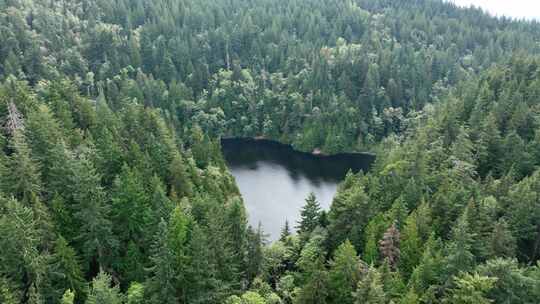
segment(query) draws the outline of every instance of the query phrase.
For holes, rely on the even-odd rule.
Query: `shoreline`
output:
[[[365,155],[373,157],[377,157],[376,153],[368,152],[342,152],[331,154],[327,154],[322,152],[319,148],[315,148],[312,152],[299,150],[295,148],[292,144],[288,143],[284,143],[280,141],[266,138],[262,136],[248,137],[224,136],[220,137],[220,141],[231,141],[229,140],[263,142],[271,144],[278,144],[283,146],[287,146],[296,152],[311,155],[317,157],[324,158],[328,158],[337,157],[345,155]]]

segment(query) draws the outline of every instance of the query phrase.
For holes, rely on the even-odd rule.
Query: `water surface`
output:
[[[348,171],[357,172],[361,170],[366,171],[374,159],[373,155],[363,154],[341,154],[330,156],[318,156],[293,150],[291,146],[267,140],[241,139],[222,139],[222,146],[223,153],[228,166],[236,181],[245,203],[251,225],[256,226],[260,223],[271,241],[277,239],[284,223],[287,219],[292,227],[296,226],[300,210],[310,192],[315,194],[322,208],[327,210],[336,191],[338,183],[342,181]]]

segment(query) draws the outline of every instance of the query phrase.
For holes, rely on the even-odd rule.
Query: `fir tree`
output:
[[[286,220],[284,225],[281,231],[279,240],[282,242],[285,242],[287,238],[291,235],[291,231],[290,229],[288,220]]]
[[[370,267],[358,283],[354,296],[355,300],[354,304],[383,304],[387,302],[387,297],[384,292],[380,274],[374,267]]]
[[[299,234],[305,238],[309,238],[309,234],[319,225],[319,218],[321,210],[318,202],[314,194],[315,193],[310,193],[307,199],[305,204],[300,212],[300,219],[298,223],[297,230]]]
[[[330,303],[335,303],[352,304],[354,301],[353,295],[361,275],[361,269],[360,260],[357,255],[356,251],[350,242],[348,240],[338,247],[334,253],[333,259],[330,262],[329,279]]]
[[[119,304],[123,303],[123,298],[118,287],[116,286],[112,286],[112,279],[110,275],[102,271],[100,271],[96,277],[92,281],[92,285],[87,299],[85,303],[88,304]]]

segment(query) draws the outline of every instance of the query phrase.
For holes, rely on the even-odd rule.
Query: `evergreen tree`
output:
[[[112,224],[109,218],[110,208],[105,202],[106,194],[100,182],[101,180],[87,154],[83,154],[73,163],[73,182],[72,186],[75,192],[73,194],[73,214],[76,221],[77,231],[76,241],[78,242],[86,262],[91,263],[96,262],[99,267],[106,267],[110,265],[112,256],[116,251],[118,243],[112,231]]]
[[[129,168],[127,165],[124,165],[120,173],[114,181],[111,200],[112,202],[111,214],[113,221],[124,223],[119,227],[114,227],[115,235],[117,235],[122,242],[135,241],[140,240],[143,234],[144,217],[147,213],[149,208],[149,200],[145,190],[142,178],[136,169]]]
[[[74,304],[75,298],[75,293],[68,289],[69,290],[66,290],[61,299],[60,303],[63,304]]]
[[[452,238],[447,247],[446,265],[447,276],[456,275],[462,271],[468,271],[472,269],[475,261],[471,250],[473,242],[473,238],[469,231],[469,226],[466,220],[466,213],[464,213],[458,220],[452,230]]]
[[[387,297],[384,292],[380,274],[374,267],[370,267],[358,283],[357,288],[354,294],[355,304],[382,304],[387,302]]]
[[[287,238],[291,235],[291,231],[290,229],[288,220],[286,220],[284,225],[281,231],[279,240],[282,242],[285,242]]]
[[[410,275],[415,267],[420,261],[422,253],[422,240],[420,239],[417,222],[417,213],[413,212],[412,214],[408,216],[405,222],[402,234],[401,233],[400,256],[400,265],[399,267],[402,273],[406,276]]]
[[[297,230],[299,234],[305,238],[309,238],[309,234],[319,225],[319,217],[321,212],[319,203],[316,198],[314,193],[310,193],[308,197],[305,201],[306,201],[305,205],[303,206],[300,212],[300,219],[298,222]]]
[[[246,276],[249,284],[257,277],[257,276],[261,274],[263,263],[264,256],[263,255],[263,238],[264,238],[261,224],[260,224],[255,232],[250,226],[247,231],[247,253],[246,258],[247,262],[246,267]]]
[[[180,197],[187,196],[191,195],[192,191],[192,184],[188,178],[186,169],[184,163],[184,161],[179,153],[175,153],[169,166],[169,173],[168,178],[170,186],[170,190]]]
[[[166,303],[168,304],[177,303],[177,273],[175,267],[176,258],[175,254],[171,248],[169,242],[169,228],[167,223],[163,220],[160,221],[158,230],[155,236],[154,243],[152,244],[150,260],[151,267],[149,269],[149,279],[145,285],[146,287],[145,295],[146,294],[150,303]]]
[[[51,259],[52,274],[55,275],[51,278],[53,286],[58,292],[58,296],[63,292],[72,294],[74,298],[76,295],[78,299],[84,299],[86,292],[86,284],[77,255],[74,249],[70,247],[66,240],[60,236],[55,243],[54,252]]]
[[[491,257],[514,257],[516,249],[516,241],[509,228],[507,223],[504,219],[500,219],[494,226],[490,236],[489,237],[489,241],[487,249]]]
[[[123,303],[123,298],[117,286],[112,286],[112,279],[110,275],[102,271],[100,271],[96,277],[92,281],[92,285],[87,299],[85,303],[88,304],[119,304]]]
[[[13,152],[8,158],[3,172],[1,172],[1,188],[5,193],[9,193],[13,195],[18,199],[28,204],[33,196],[39,196],[42,188],[38,163],[33,159],[25,137],[21,131],[15,131],[10,141],[9,147]]]
[[[345,304],[354,302],[353,295],[361,275],[360,261],[354,248],[348,240],[338,247],[334,253],[333,259],[330,261],[329,280],[329,290],[330,294],[329,299],[330,299],[329,303],[341,303]]]
[[[460,304],[485,304],[492,303],[492,301],[484,296],[493,286],[496,281],[496,279],[484,276],[481,276],[475,273],[474,275],[468,274],[456,279],[456,287],[451,291],[451,295],[445,299],[445,303]]]

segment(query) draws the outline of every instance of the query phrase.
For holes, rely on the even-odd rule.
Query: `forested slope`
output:
[[[0,61],[4,78],[10,74],[25,78],[32,84],[43,78],[69,77],[85,95],[96,97],[102,92],[113,110],[134,99],[145,105],[162,108],[185,129],[194,123],[213,135],[246,136],[263,136],[294,144],[297,148],[309,151],[316,147],[330,153],[348,150],[368,150],[390,133],[401,133],[408,125],[408,113],[422,109],[424,105],[461,80],[507,58],[515,52],[538,53],[540,26],[536,23],[494,19],[476,10],[461,10],[448,3],[428,0],[372,1],[275,0],[159,1],[128,0],[60,1],[35,0],[31,1],[3,1]]]
[[[492,18],[477,10],[464,10],[440,1],[422,0],[377,1],[267,0],[157,0],[78,0],[74,1],[0,0],[0,293],[0,303],[227,303],[231,304],[286,303],[536,303],[540,293],[540,63],[538,58],[540,33],[539,23]],[[242,200],[222,158],[219,143],[220,136],[263,136],[289,143],[302,150],[320,148],[327,153],[378,149],[377,161],[370,173],[349,174],[339,189],[328,213],[320,210],[315,197],[308,197],[295,235],[286,226],[279,241],[264,245],[264,232],[248,227]]]

